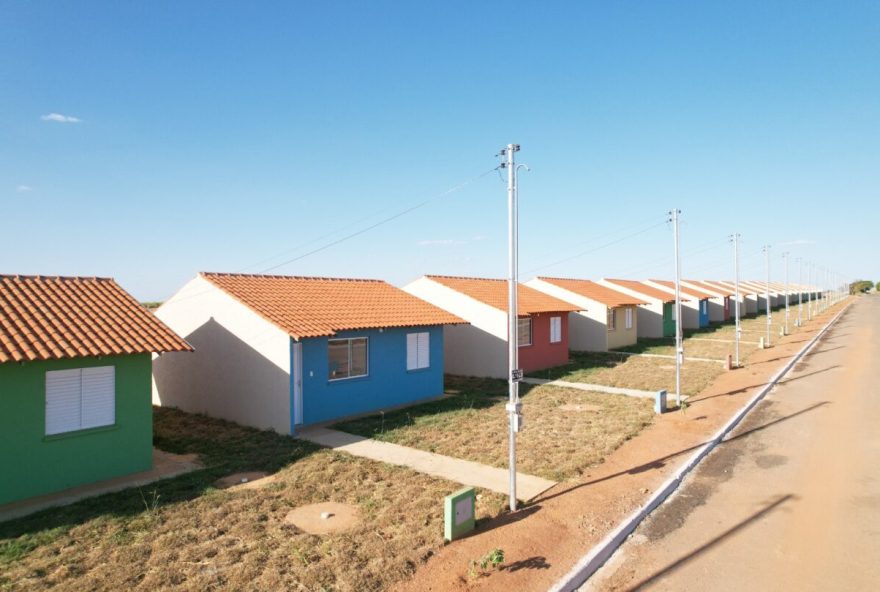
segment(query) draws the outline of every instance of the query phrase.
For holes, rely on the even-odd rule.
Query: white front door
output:
[[[294,425],[300,425],[303,423],[302,380],[302,343],[293,343],[293,362],[292,366],[293,378],[293,401],[294,407],[293,411],[294,419]]]

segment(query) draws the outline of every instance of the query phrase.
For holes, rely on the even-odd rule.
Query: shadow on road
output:
[[[785,494],[763,508],[682,557],[633,586],[628,590],[637,590],[649,585],[679,569],[702,554],[770,513],[774,511],[787,502],[795,501],[799,498],[792,494]]]

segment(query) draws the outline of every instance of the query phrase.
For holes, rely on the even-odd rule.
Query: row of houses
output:
[[[152,454],[152,404],[171,406],[289,435],[302,427],[442,396],[444,373],[502,378],[507,375],[507,283],[503,280],[427,275],[399,289],[383,281],[201,272],[151,315],[111,279],[0,275],[0,486],[0,505],[84,484],[150,469]],[[538,277],[518,287],[518,333],[520,366],[527,372],[565,364],[571,351],[606,351],[636,343],[638,338],[670,336],[674,330],[674,288],[669,281],[591,280]],[[695,328],[730,319],[734,292],[729,282],[683,282],[683,327]],[[740,283],[740,307],[745,316],[766,303],[764,284]],[[771,306],[779,305],[785,293],[771,283]]]

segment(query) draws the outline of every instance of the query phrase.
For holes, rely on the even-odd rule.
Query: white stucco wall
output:
[[[683,329],[699,329],[699,316],[700,300],[692,295],[681,293],[682,305]],[[673,296],[675,292],[674,288],[670,288],[662,284],[657,283],[646,279],[645,284],[663,291]]]
[[[469,322],[471,325],[452,325],[444,327],[444,360],[445,372],[456,375],[507,378],[507,314],[504,312],[445,286],[426,277],[422,277],[403,287],[405,291],[454,314]]]
[[[153,402],[157,405],[176,407],[186,411],[201,413],[262,429],[272,429],[280,433],[290,433],[290,336],[202,277],[196,276],[156,311],[156,316],[189,342],[196,351],[164,354],[153,360]]]
[[[712,296],[708,298],[708,312],[710,322],[724,322],[724,302],[725,298],[723,294],[714,290],[710,290],[704,287],[694,285],[685,281],[681,281],[682,286],[697,290]]]
[[[530,287],[583,308],[585,310],[569,313],[569,349],[573,351],[607,351],[609,347],[607,325],[607,307],[601,303],[539,279],[535,278],[524,284]]]

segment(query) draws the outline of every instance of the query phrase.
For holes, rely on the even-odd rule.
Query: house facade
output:
[[[589,280],[562,278],[539,277],[527,282],[528,286],[551,296],[571,302],[582,310],[569,314],[569,339],[571,349],[577,351],[607,351],[635,344],[638,338],[640,316],[638,308],[646,302],[619,291],[611,289]]]
[[[639,323],[639,338],[661,338],[674,336],[676,324],[675,315],[675,297],[667,292],[639,281],[619,279],[600,279],[599,284],[624,293],[647,304],[638,307]]]
[[[508,345],[507,280],[429,275],[418,279],[405,286],[404,290],[466,320],[469,324],[446,327],[444,339],[446,371],[451,374],[499,378],[508,378]],[[548,296],[525,285],[518,285],[518,350],[519,366],[526,373],[568,363],[570,338],[569,315],[579,308],[569,302]]]
[[[0,276],[0,451],[0,505],[147,470],[152,468],[152,409],[150,401],[151,352],[188,352],[191,348],[111,279],[97,278],[28,276]]]
[[[683,282],[680,285],[680,293],[682,297],[683,319],[685,319],[684,328],[704,328],[709,326],[710,322],[709,303],[710,295],[697,289],[687,287]],[[674,295],[675,291],[675,282],[666,280],[651,279],[646,281],[645,284],[658,288]],[[684,307],[690,310],[684,312]]]
[[[171,406],[285,434],[293,434],[298,427],[427,400],[443,394],[443,325],[465,322],[382,281],[240,274],[200,273],[157,310],[156,315],[185,336],[197,351],[187,356],[167,354],[155,362],[153,372],[153,402],[158,405]]]
[[[732,298],[733,294],[728,289],[717,286],[712,286],[707,283],[696,280],[682,280],[682,285],[699,291],[708,295],[709,299],[708,307],[710,323],[719,323],[729,321],[733,316]]]

